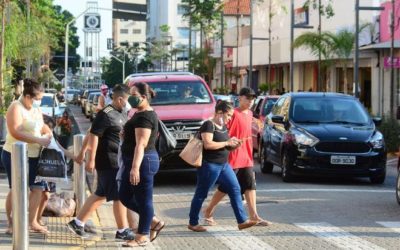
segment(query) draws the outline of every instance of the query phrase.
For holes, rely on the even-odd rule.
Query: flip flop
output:
[[[44,228],[40,229],[37,229],[29,228],[29,233],[37,233],[44,234],[48,234],[49,232],[48,230]]]
[[[265,220],[261,220],[263,219],[259,220],[258,219],[256,226],[269,226],[273,224],[272,222]]]
[[[143,247],[147,245],[148,243],[148,241],[147,240],[141,241],[139,241],[135,239],[135,240],[122,244],[122,247]]]
[[[152,231],[150,234],[150,242],[153,242],[158,236],[161,231],[165,226],[165,222],[164,222],[161,220],[153,227],[154,228],[150,230]],[[152,237],[152,235],[153,231],[155,234],[154,233]]]
[[[213,217],[207,217],[209,218],[204,218],[204,224],[208,226],[216,226],[218,224],[214,219]]]

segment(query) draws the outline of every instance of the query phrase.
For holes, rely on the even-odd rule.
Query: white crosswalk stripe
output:
[[[273,250],[274,248],[265,242],[254,236],[250,233],[246,231],[240,231],[234,226],[215,226],[211,227],[208,227],[207,232],[213,235],[217,239],[230,249],[241,249],[246,250],[244,249],[253,250]]]
[[[336,227],[330,224],[325,222],[319,223],[296,223],[295,225],[326,241],[334,245],[339,248],[343,249],[360,250],[379,250],[384,248],[378,246],[372,243],[354,235],[338,227]]]
[[[400,222],[398,221],[377,221],[376,223],[381,225],[392,230],[393,231],[398,232],[396,233],[400,233]]]

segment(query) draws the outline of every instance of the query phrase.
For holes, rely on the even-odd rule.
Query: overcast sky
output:
[[[101,28],[102,30],[100,34],[100,46],[101,56],[104,56],[108,54],[106,51],[107,47],[107,38],[112,38],[112,12],[104,10],[99,10],[101,17]],[[62,6],[62,8],[67,10],[72,13],[75,17],[82,13],[86,8],[86,0],[54,0],[54,4]],[[78,29],[78,34],[80,43],[80,47],[78,49],[78,53],[83,57],[84,53],[83,26],[83,16],[79,17],[76,22],[76,26]],[[102,8],[112,8],[112,0],[98,0],[98,6]]]

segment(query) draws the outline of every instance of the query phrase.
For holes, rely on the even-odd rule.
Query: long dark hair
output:
[[[24,88],[23,92],[23,96],[27,96],[28,95],[33,98],[34,97],[41,92],[43,92],[43,88],[40,83],[33,79],[27,78],[23,80],[24,84],[23,83]]]
[[[145,96],[146,96],[150,104],[152,98],[154,98],[156,94],[152,88],[146,83],[144,82],[140,82],[136,83],[132,86],[135,86],[140,95]]]

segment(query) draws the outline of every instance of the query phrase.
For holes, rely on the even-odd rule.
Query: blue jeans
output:
[[[203,161],[202,165],[197,171],[197,184],[195,193],[191,203],[191,205],[189,217],[190,217],[189,224],[195,226],[199,224],[199,214],[203,203],[206,198],[211,187],[217,183],[226,190],[229,196],[232,207],[238,224],[244,223],[247,219],[247,215],[243,206],[241,195],[240,186],[236,176],[230,165],[228,163],[220,164]]]
[[[153,151],[145,152],[140,168],[140,180],[139,184],[135,186],[130,183],[130,173],[133,160],[132,158],[123,156],[123,160],[125,167],[122,177],[121,184],[119,190],[119,198],[123,205],[139,214],[138,234],[149,234],[152,220],[154,215],[153,200],[153,191],[154,175],[159,171],[159,157],[157,151]]]

